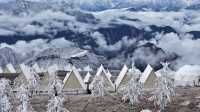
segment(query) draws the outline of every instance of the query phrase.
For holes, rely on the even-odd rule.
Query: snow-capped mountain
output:
[[[94,64],[96,67],[100,62],[112,67],[118,67],[125,63],[129,64],[134,61],[137,67],[143,69],[147,63],[151,64],[158,67],[160,66],[159,61],[171,61],[178,65],[181,65],[185,63],[190,64],[199,64],[200,62],[195,60],[200,56],[199,52],[194,52],[199,49],[200,19],[200,15],[198,10],[192,8],[188,9],[178,10],[173,9],[173,11],[163,10],[156,11],[149,8],[152,4],[146,5],[143,8],[131,6],[124,6],[114,7],[119,1],[113,2],[112,7],[103,11],[95,12],[86,11],[75,7],[69,3],[64,4],[66,5],[48,3],[43,5],[39,2],[28,1],[27,7],[25,9],[15,5],[14,1],[7,3],[0,3],[0,29],[0,48],[9,47],[16,53],[22,55],[23,61],[32,65],[36,61],[42,64],[55,62],[59,63],[61,62],[72,63],[68,60],[74,59],[72,62],[77,63],[79,61],[84,64],[80,65]],[[79,60],[84,59],[83,63]],[[22,11],[17,11],[16,9],[20,9]],[[167,1],[170,3],[173,1]],[[188,55],[192,53],[194,55]],[[96,60],[93,62],[90,60]],[[70,51],[71,54],[67,53]]]
[[[4,66],[9,63],[11,63],[15,65],[16,65],[22,62],[22,59],[20,54],[18,54],[10,48],[5,47],[5,48],[0,49],[0,66]]]

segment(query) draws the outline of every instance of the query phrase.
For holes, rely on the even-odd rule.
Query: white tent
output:
[[[13,65],[10,63],[11,64],[7,64],[6,66],[8,70],[9,73],[16,73],[16,71]]]
[[[144,88],[149,89],[156,87],[155,86],[156,81],[157,77],[155,73],[153,68],[149,65],[148,64],[145,70],[139,80],[139,82],[141,82],[144,86]]]
[[[115,89],[114,85],[106,72],[102,64],[98,69],[96,74],[95,77],[101,75],[102,75],[106,84],[107,89],[106,87],[106,89],[110,91],[114,91]],[[93,80],[91,84],[90,83],[90,88],[93,88]]]
[[[14,84],[13,89],[17,91],[21,88],[19,88],[22,84],[27,85],[28,85],[29,82],[24,74],[19,74],[18,78],[17,76],[15,80],[14,79]]]
[[[83,80],[81,76],[80,75],[80,74],[76,68],[77,67],[72,67],[72,70],[69,72],[67,74],[63,81],[64,84],[63,89],[64,91],[69,90],[83,90],[81,89],[85,90],[86,89],[86,85],[85,85]]]
[[[128,69],[127,65],[124,65],[117,78],[115,82],[116,89],[117,89],[127,84],[131,78],[132,77],[128,76],[128,74],[127,74],[129,69]]]
[[[20,68],[22,72],[22,73],[26,78],[28,80],[32,79],[31,78],[30,70],[29,67],[27,67],[23,62],[21,65],[20,63]]]
[[[199,79],[200,79],[200,65],[186,65],[182,67],[175,73],[175,84],[178,86],[185,86],[189,85],[190,86],[194,86],[194,82],[195,83],[197,84]]]
[[[32,67],[37,73],[41,73],[42,71],[38,64],[36,62]]]
[[[19,68],[22,73],[18,74],[20,75],[14,80],[15,85],[14,83],[14,89],[17,90],[18,90],[21,85],[22,84],[23,84],[27,85],[29,82],[30,76],[29,78],[30,74],[25,64],[21,64],[20,63]]]
[[[88,83],[89,82],[91,77],[92,77],[89,71],[88,71],[84,79],[84,83]]]

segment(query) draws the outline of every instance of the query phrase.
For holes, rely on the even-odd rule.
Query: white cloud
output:
[[[134,53],[133,54],[133,60],[135,60],[135,61],[139,59],[140,59],[145,62],[149,64],[156,65],[157,65],[162,58],[165,58],[165,54],[163,52],[159,51],[157,52],[159,53],[154,54],[150,48],[147,48],[144,47],[136,49]]]
[[[25,34],[30,35],[40,34],[44,34],[45,32],[45,31],[44,27],[41,27],[32,25],[29,25],[25,26],[25,27],[21,29]]]
[[[18,53],[23,54],[21,55],[26,55],[28,53],[35,52],[39,52],[45,50],[43,49],[52,48],[66,48],[74,46],[74,43],[64,39],[65,38],[58,38],[60,39],[55,39],[49,42],[47,40],[39,39],[34,40],[29,42],[22,41],[18,41],[17,43],[13,45],[9,45],[5,43],[0,44],[0,48],[8,47],[11,48]]]
[[[200,51],[200,39],[193,40],[191,35],[187,34],[179,36],[177,34],[173,33],[169,33],[165,35],[163,35],[161,34],[157,36],[157,41],[158,42],[154,41],[157,46],[163,49],[168,52],[173,52],[177,54],[182,57],[178,60],[177,61],[178,65],[176,66],[181,66],[185,64],[200,64],[200,59],[199,61],[200,54],[199,49]]]
[[[13,35],[15,32],[9,30],[1,29],[0,30],[0,36],[7,35]]]

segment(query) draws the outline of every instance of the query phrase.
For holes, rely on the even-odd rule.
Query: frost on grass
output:
[[[163,69],[161,71],[161,76],[159,77],[158,78],[156,82],[156,87],[157,87],[155,91],[154,90],[152,99],[153,100],[156,107],[158,106],[158,107],[160,111],[164,111],[165,107],[167,106],[167,104],[171,102],[171,97],[175,95],[175,91],[174,80],[168,75],[172,73],[173,72],[169,69],[168,64],[169,63],[163,63],[165,64],[161,64],[163,65]]]
[[[104,77],[100,75],[99,76],[95,76],[92,89],[91,90],[93,96],[100,97],[104,96],[108,93],[105,86],[106,85],[105,82]]]
[[[22,84],[20,87],[19,92],[17,94],[18,99],[19,97],[19,102],[20,102],[18,107],[17,108],[17,112],[35,112],[32,107],[30,103],[30,98],[29,100],[30,95],[29,92],[28,87]]]
[[[133,66],[131,70],[129,72],[130,77],[131,75],[131,79],[128,83],[123,89],[122,92],[122,96],[123,94],[122,100],[125,101],[129,100],[130,104],[133,105],[137,103],[139,103],[139,98],[141,97],[142,93],[142,85],[138,80],[140,74],[138,73],[140,72],[137,72],[135,67]]]
[[[0,79],[0,112],[12,112],[13,110],[12,111],[13,107],[11,101],[13,99],[11,99],[13,95],[12,90],[11,92],[11,88],[9,84],[9,81],[5,79]]]

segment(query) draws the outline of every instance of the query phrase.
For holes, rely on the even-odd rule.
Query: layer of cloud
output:
[[[182,57],[178,60],[177,61],[177,67],[182,66],[186,64],[200,64],[200,59],[199,61],[200,54],[199,49],[200,51],[200,39],[196,39],[194,40],[191,35],[188,34],[178,35],[174,33],[169,33],[165,35],[159,34],[158,36],[157,34],[156,41],[153,42],[159,47],[168,52],[173,52],[177,54]]]
[[[13,45],[9,45],[5,43],[0,44],[0,49],[6,47],[12,48],[14,51],[23,55],[30,54],[28,53],[35,52],[39,52],[49,48],[69,48],[75,46],[75,44],[74,43],[64,39],[65,38],[58,38],[60,39],[55,39],[49,42],[47,41],[49,40],[37,39],[29,42],[23,41],[19,41],[15,44]]]

